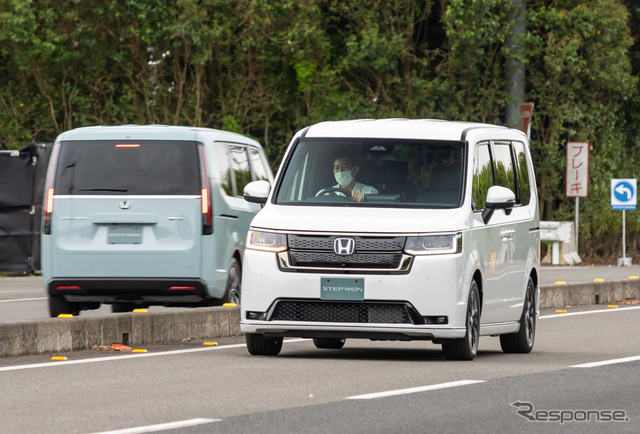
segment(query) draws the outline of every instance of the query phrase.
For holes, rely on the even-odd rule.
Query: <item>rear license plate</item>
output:
[[[108,244],[142,244],[142,226],[138,225],[124,225],[119,224],[117,225],[110,225],[108,229]]]
[[[364,278],[353,279],[351,278],[321,278],[321,300],[364,300]]]

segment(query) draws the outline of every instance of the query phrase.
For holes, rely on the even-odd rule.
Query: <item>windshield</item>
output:
[[[56,172],[56,193],[61,194],[86,195],[112,195],[117,194],[140,195],[161,195],[165,194],[194,195],[200,194],[200,180],[197,143],[193,142],[171,141],[80,141],[61,142],[61,150]]]
[[[451,208],[460,206],[464,169],[463,165],[465,148],[463,142],[386,139],[329,139],[301,138],[288,159],[275,198],[276,203],[291,205],[354,205],[361,206]]]

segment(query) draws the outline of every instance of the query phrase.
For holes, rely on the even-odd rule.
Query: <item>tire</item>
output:
[[[535,334],[537,318],[536,314],[535,291],[535,284],[530,276],[527,284],[527,288],[524,302],[523,311],[520,320],[520,330],[516,333],[500,335],[500,342],[503,352],[508,353],[529,353],[533,348],[535,340]]]
[[[479,335],[480,317],[481,311],[478,287],[474,279],[471,284],[467,306],[467,310],[465,322],[466,326],[466,332],[464,338],[460,339],[451,339],[442,343],[442,347],[445,358],[452,360],[473,360],[477,356],[479,340]]]
[[[248,352],[252,355],[260,355],[275,356],[279,354],[282,348],[283,338],[279,337],[270,338],[260,334],[246,333],[245,336],[247,348]]]
[[[316,348],[323,349],[340,349],[344,346],[346,339],[336,338],[313,338],[313,342]]]
[[[224,298],[222,303],[232,303],[240,306],[241,298],[241,270],[239,262],[234,258],[231,263],[229,270],[229,275],[228,279]]]
[[[50,316],[53,317],[57,317],[61,314],[71,314],[75,316],[79,315],[80,311],[79,306],[65,300],[64,297],[56,296],[49,296],[49,300],[48,300]]]

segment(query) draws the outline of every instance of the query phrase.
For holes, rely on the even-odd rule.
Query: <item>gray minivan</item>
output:
[[[243,187],[252,180],[274,180],[262,147],[258,142],[239,134],[212,129],[158,125],[88,126],[64,132],[56,139],[48,169],[43,210],[42,253],[42,276],[48,295],[51,316],[68,313],[77,315],[83,309],[98,309],[102,303],[111,304],[113,312],[122,312],[152,305],[177,306],[201,306],[240,302],[242,257],[246,235],[251,219],[260,209],[260,205],[247,203],[242,197]]]

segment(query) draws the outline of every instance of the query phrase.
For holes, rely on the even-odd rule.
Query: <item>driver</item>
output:
[[[350,199],[357,202],[361,202],[363,199],[365,194],[377,194],[378,190],[371,186],[366,185],[356,181],[355,178],[359,170],[359,166],[354,164],[352,159],[346,155],[342,155],[335,159],[333,167],[334,176],[338,184],[332,188],[340,188],[351,192]]]

